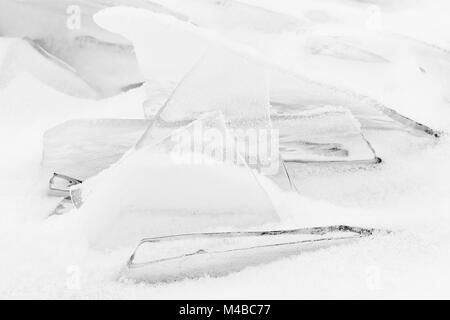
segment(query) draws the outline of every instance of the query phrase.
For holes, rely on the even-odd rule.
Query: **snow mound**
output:
[[[257,121],[269,121],[269,81],[267,72],[263,67],[233,52],[214,47],[209,50],[177,87],[167,104],[166,108],[161,113],[161,118],[166,121],[192,120],[202,113],[221,110],[228,121],[250,119]]]
[[[241,158],[232,157],[230,161],[220,161],[210,156],[224,146],[207,143],[199,150],[190,151],[184,148],[183,143],[187,133],[190,137],[197,124],[203,124],[207,127],[216,122],[218,132],[225,133],[225,121],[214,114],[191,123],[187,128],[179,129],[158,142],[150,140],[139,148],[131,150],[119,161],[108,169],[71,190],[72,198],[86,221],[87,233],[92,245],[100,247],[116,247],[134,243],[142,238],[151,236],[221,229],[251,227],[277,221],[278,219],[271,202],[252,170],[247,167]]]

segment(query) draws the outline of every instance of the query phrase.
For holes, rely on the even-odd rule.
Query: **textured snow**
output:
[[[437,143],[396,130],[374,130],[363,123],[364,134],[384,160],[383,165],[371,167],[301,166],[296,167],[296,183],[301,195],[282,192],[270,183],[262,182],[273,202],[281,222],[266,228],[289,228],[343,223],[362,226],[383,227],[395,231],[391,235],[289,258],[257,267],[251,267],[223,278],[204,278],[167,284],[149,285],[117,281],[117,276],[134,248],[134,243],[111,251],[91,248],[83,215],[74,212],[66,216],[46,218],[60,200],[46,197],[49,174],[41,171],[42,135],[48,128],[72,118],[143,118],[141,106],[145,96],[141,88],[101,102],[75,98],[55,91],[32,76],[22,74],[0,89],[0,142],[2,146],[0,182],[0,298],[120,298],[124,299],[167,298],[252,298],[448,298],[450,255],[450,203],[448,195],[448,182],[450,178],[450,141],[445,133]],[[371,94],[384,103],[393,102],[411,115],[417,115],[446,132],[450,129],[448,104],[442,103],[443,87],[441,81],[447,81],[446,52],[450,47],[447,2],[411,1],[370,1],[382,8],[384,28],[442,47],[436,51],[430,49],[417,55],[408,44],[407,50],[415,58],[399,64],[390,58],[392,67],[379,69],[365,64],[387,64],[375,58],[373,47],[366,45],[358,52],[352,39],[349,44],[341,38],[332,41],[333,48],[311,56],[311,41],[304,61],[294,54],[302,48],[295,40],[295,34],[270,34],[271,46],[262,40],[258,48],[270,59],[287,62],[319,79],[350,87],[354,91]],[[313,29],[328,24],[321,32],[327,36],[366,28],[368,3],[360,1],[343,1],[245,0],[255,5],[309,19]],[[396,90],[380,89],[378,81],[385,75]],[[314,38],[313,49],[322,48],[330,39]],[[388,45],[383,35],[379,50],[396,51],[397,47]],[[424,72],[416,70],[424,64],[415,60],[424,57],[430,61]],[[255,44],[261,39],[250,35],[245,41]],[[410,92],[411,96],[403,102],[401,97]],[[340,99],[334,105],[344,105]],[[331,96],[324,104],[330,105]]]

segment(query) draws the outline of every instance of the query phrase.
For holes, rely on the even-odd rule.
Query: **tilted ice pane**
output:
[[[376,157],[374,151],[362,134],[359,123],[346,108],[326,107],[311,111],[304,111],[282,116],[278,115],[273,117],[273,124],[280,132],[280,152],[284,160],[292,162],[311,162],[334,161],[375,161]]]
[[[407,131],[413,134],[423,136],[436,135],[435,130],[406,117],[392,109],[373,99],[367,96],[312,80],[279,68],[272,68],[270,74],[271,85],[270,88],[270,99],[272,107],[272,114],[287,115],[301,111],[310,110],[330,105],[344,106],[349,109],[352,113],[360,122],[363,129]]]
[[[319,228],[309,228],[294,230],[259,232],[240,232],[179,235],[164,237],[143,239],[132,255],[122,275],[133,280],[149,282],[171,281],[180,280],[184,278],[195,278],[207,275],[217,277],[241,270],[247,267],[271,262],[291,256],[348,243],[371,235],[377,231],[372,230],[340,226]]]
[[[224,48],[218,46],[209,49],[193,70],[188,74],[178,86],[161,114],[162,119],[169,122],[194,119],[204,112],[221,111],[228,122],[238,121],[254,121],[253,126],[258,122],[263,122],[267,125],[269,121],[269,80],[265,69],[262,65],[249,60],[245,57]]]

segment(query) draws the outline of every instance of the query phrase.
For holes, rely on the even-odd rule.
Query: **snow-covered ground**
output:
[[[47,218],[60,199],[47,196],[49,172],[41,167],[43,135],[48,129],[70,119],[85,118],[144,119],[144,104],[148,106],[148,87],[139,87],[102,100],[92,99],[92,75],[88,72],[78,72],[60,62],[46,68],[49,59],[36,54],[29,41],[0,37],[0,146],[0,293],[1,298],[147,299],[204,298],[256,299],[325,298],[449,298],[450,276],[450,141],[446,133],[450,130],[450,38],[448,16],[450,6],[447,1],[415,1],[399,0],[347,1],[244,0],[252,6],[210,7],[213,1],[153,0],[167,8],[167,12],[178,12],[177,17],[188,17],[207,37],[266,63],[296,71],[305,78],[373,98],[385,105],[443,132],[439,140],[394,130],[377,130],[364,125],[364,115],[356,114],[363,124],[363,133],[384,162],[379,165],[293,165],[298,193],[284,191],[265,178],[262,182],[281,222],[263,221],[255,229],[286,228],[340,224],[390,229],[391,234],[293,257],[246,269],[220,278],[209,277],[166,284],[145,284],[117,279],[134,247],[129,243],[105,249],[92,245],[92,232],[114,238],[103,213],[96,217],[86,217],[92,210],[73,211],[66,215]],[[299,101],[304,104],[317,93],[326,105],[333,104],[333,95],[327,90],[313,93]],[[107,87],[115,89],[128,78],[131,85],[142,76],[132,69],[126,77]],[[174,230],[171,219],[156,219],[162,230]],[[16,25],[13,34],[0,22],[0,36],[18,36]],[[115,63],[130,62],[130,55],[113,54]],[[24,24],[21,36],[33,39]],[[95,64],[95,56],[88,50],[89,64]],[[20,57],[11,53],[11,43],[15,43],[14,52],[21,52]],[[107,72],[95,77],[96,81],[107,78]],[[125,20],[130,25],[139,23],[138,19]],[[52,2],[35,0],[37,6]],[[255,12],[253,6],[262,6],[264,10]],[[137,45],[136,52],[139,61],[141,52]],[[102,25],[109,23],[103,15]],[[170,176],[167,181],[173,181],[178,177]],[[342,106],[343,97],[335,104]]]

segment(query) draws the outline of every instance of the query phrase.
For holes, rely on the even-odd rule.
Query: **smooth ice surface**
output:
[[[281,257],[303,254],[313,251],[350,243],[365,236],[356,232],[335,230],[323,233],[303,232],[288,232],[279,234],[245,233],[202,234],[184,235],[155,239],[156,238],[143,240],[134,252],[121,277],[149,283],[173,281],[182,279],[209,276],[223,276],[243,269],[250,266],[255,266],[277,260]]]

